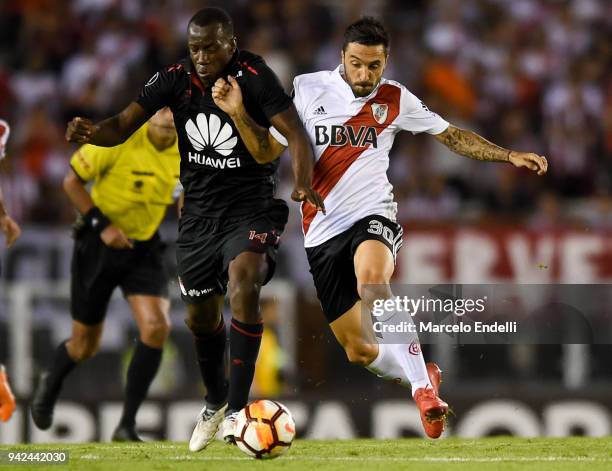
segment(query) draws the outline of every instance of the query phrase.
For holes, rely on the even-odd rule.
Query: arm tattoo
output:
[[[261,126],[254,121],[249,114],[245,112],[233,116],[232,118],[236,126],[241,134],[244,133],[243,139],[249,151],[256,156],[260,154],[266,154],[271,151],[268,139],[268,129]],[[257,148],[251,148],[250,144],[255,141],[257,145]]]
[[[510,151],[494,144],[488,141],[474,132],[458,128],[450,125],[446,131],[436,136],[436,139],[445,145],[451,150],[456,153],[470,158],[482,161],[507,162],[509,159]]]

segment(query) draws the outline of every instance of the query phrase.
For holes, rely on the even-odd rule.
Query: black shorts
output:
[[[360,299],[357,289],[357,281],[354,265],[354,255],[359,244],[366,240],[377,240],[383,242],[393,254],[394,260],[402,244],[403,229],[400,225],[382,216],[374,215],[359,220],[348,230],[317,246],[306,248],[307,255],[316,290],[324,313],[329,323],[333,322],[350,309]]]
[[[88,231],[79,233],[75,241],[71,270],[71,314],[73,319],[87,325],[96,325],[104,320],[109,301],[115,288],[119,286],[126,297],[130,295],[146,295],[168,297],[168,275],[163,258],[165,246],[157,233],[149,241],[135,241],[133,249],[115,249],[105,245],[98,234]]]
[[[179,224],[179,234],[176,250],[179,280],[182,298],[186,303],[197,304],[214,295],[225,295],[227,287],[229,263],[243,252],[266,253],[268,261],[268,272],[264,284],[270,280],[275,270],[277,251],[282,233],[288,220],[288,207],[285,201],[274,199],[270,207],[249,217],[233,218],[206,218],[193,215],[182,215]]]

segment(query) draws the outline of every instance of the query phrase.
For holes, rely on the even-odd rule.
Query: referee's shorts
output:
[[[76,234],[71,269],[71,314],[73,319],[87,325],[96,325],[104,321],[109,301],[115,288],[120,287],[125,297],[132,295],[147,295],[168,298],[168,275],[163,258],[165,247],[158,233],[146,241],[135,241],[133,249],[117,249],[106,246],[98,234],[86,230]]]

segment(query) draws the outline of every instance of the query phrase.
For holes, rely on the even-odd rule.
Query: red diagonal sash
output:
[[[362,126],[366,127],[375,127],[378,136],[395,120],[399,113],[401,91],[399,87],[393,85],[385,84],[379,87],[377,94],[364,105],[358,113],[347,121],[343,126],[352,126],[357,129]],[[326,198],[350,166],[368,147],[353,147],[347,144],[343,146],[328,146],[315,165],[313,171],[313,189],[319,193],[324,200]],[[316,214],[316,209],[312,204],[304,202],[302,206],[303,226],[304,235],[308,232],[309,227]],[[383,124],[377,123],[373,115],[372,107],[374,103],[388,105],[387,118]]]

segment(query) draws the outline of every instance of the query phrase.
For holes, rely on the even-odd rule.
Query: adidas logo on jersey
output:
[[[188,138],[193,147],[197,151],[213,151],[225,157],[229,156],[232,152],[238,141],[237,137],[233,135],[232,127],[228,123],[222,124],[221,120],[216,114],[211,114],[207,117],[205,113],[199,113],[196,118],[196,123],[191,118],[186,123],[185,128]],[[189,152],[187,160],[191,163],[196,163],[219,169],[230,168],[235,168],[240,167],[240,160],[236,157],[224,159],[213,157],[198,153]]]
[[[325,115],[327,114],[323,106],[321,105],[314,110],[313,114],[316,115]]]

